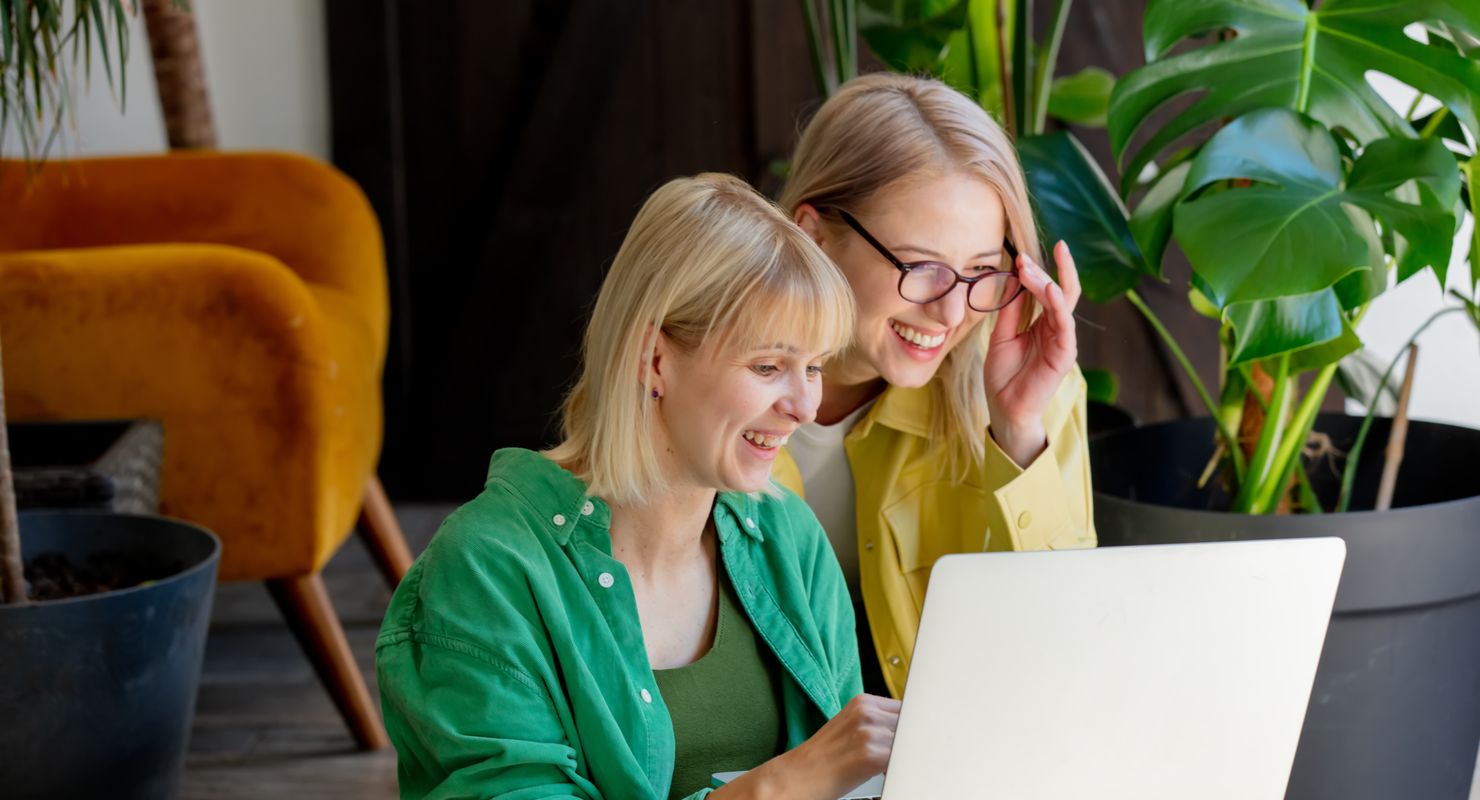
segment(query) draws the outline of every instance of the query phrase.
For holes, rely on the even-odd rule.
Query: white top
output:
[[[872,399],[834,425],[822,425],[814,422],[802,425],[791,435],[787,447],[800,472],[806,501],[828,535],[841,566],[851,594],[857,598],[859,589],[859,560],[857,548],[855,488],[844,446],[845,436],[873,405]]]

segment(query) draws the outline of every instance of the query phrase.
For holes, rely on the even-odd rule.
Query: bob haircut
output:
[[[654,192],[639,211],[601,287],[584,339],[582,372],[563,405],[563,441],[547,454],[588,483],[588,494],[621,504],[649,502],[669,489],[651,435],[658,422],[648,369],[657,341],[652,331],[661,331],[675,347],[689,353],[711,345],[728,352],[783,342],[822,353],[835,353],[851,342],[855,313],[852,291],[836,266],[800,228],[741,179],[721,174],[704,174],[670,181]]]
[[[981,179],[996,191],[1004,205],[1008,238],[1021,253],[1041,264],[1039,240],[1019,159],[1008,135],[979,105],[939,80],[889,73],[873,73],[850,80],[822,105],[801,136],[792,161],[792,172],[779,202],[792,215],[801,204],[847,209],[854,214],[867,207],[879,191],[899,181],[922,180],[957,171]],[[948,471],[959,480],[968,467],[984,464],[988,418],[983,375],[984,363],[991,323],[981,325],[947,354],[931,386],[932,406],[929,435],[933,443],[947,448]],[[821,218],[836,230],[846,230],[831,211]],[[1033,307],[1021,316],[1025,323],[1033,318]],[[1025,294],[1015,302],[1032,302]]]

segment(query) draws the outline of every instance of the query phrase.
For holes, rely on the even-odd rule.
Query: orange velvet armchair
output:
[[[380,228],[363,195],[350,180],[326,165],[298,156],[258,153],[180,152],[157,156],[93,159],[47,164],[32,176],[24,163],[0,160],[0,341],[4,348],[6,406],[15,420],[155,417],[165,425],[165,454],[161,484],[161,512],[190,520],[215,531],[223,541],[220,578],[265,581],[363,749],[386,745],[384,730],[318,573],[357,525],[391,586],[407,569],[411,557],[375,474],[382,434],[381,376],[388,336],[388,300]]]

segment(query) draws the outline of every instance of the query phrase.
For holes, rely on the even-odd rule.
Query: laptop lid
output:
[[[1284,795],[1345,556],[1344,541],[1331,538],[1109,548],[1074,551],[954,555],[941,558],[933,567],[884,793],[886,800],[927,797],[1053,798],[1065,797],[1272,800]]]

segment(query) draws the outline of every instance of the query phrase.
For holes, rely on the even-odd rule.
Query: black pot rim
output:
[[[1231,511],[1218,511],[1206,509],[1192,509],[1171,504],[1153,503],[1124,497],[1092,489],[1096,503],[1105,499],[1131,504],[1161,508],[1177,509],[1180,513],[1223,517],[1276,518],[1274,514],[1249,514]],[[1480,493],[1469,496],[1431,503],[1401,506],[1382,511],[1368,509],[1364,510],[1337,512],[1327,511],[1322,514],[1341,518],[1367,518],[1363,515],[1387,515],[1415,509],[1436,509],[1473,503],[1480,498]],[[1127,435],[1184,422],[1212,420],[1208,415],[1190,417],[1182,417],[1145,424],[1132,428],[1106,432],[1095,438]],[[1473,432],[1477,429],[1451,423],[1426,420],[1410,420],[1410,423],[1421,423],[1425,425],[1444,427]],[[1360,421],[1365,417],[1339,412],[1322,412],[1320,416],[1341,416]],[[1374,419],[1393,419],[1383,415],[1376,415]],[[1320,516],[1316,515],[1297,515],[1302,516]]]
[[[1325,511],[1320,515],[1294,515],[1297,516],[1331,516],[1341,518],[1365,518],[1369,516],[1398,514],[1408,510],[1425,509],[1439,509],[1473,503],[1480,498],[1480,493],[1467,497],[1433,503],[1400,506],[1381,511],[1371,510],[1345,511],[1341,512]],[[1153,507],[1175,509],[1185,514],[1225,517],[1231,516],[1262,519],[1278,517],[1273,514],[1253,514],[1231,511],[1219,511],[1204,509],[1191,509],[1175,505],[1149,502],[1127,498],[1095,490],[1093,494],[1097,503],[1103,500]]]
[[[7,609],[52,608],[68,605],[110,600],[162,588],[187,580],[205,570],[215,571],[222,548],[221,540],[215,534],[200,525],[176,518],[162,515],[128,514],[94,510],[37,510],[18,512],[18,520],[21,524],[28,518],[44,517],[79,518],[125,517],[135,519],[143,519],[176,527],[185,528],[208,537],[211,542],[211,548],[208,554],[195,565],[147,585],[137,585],[121,589],[104,591],[82,596],[44,600],[28,600],[24,605],[0,605],[0,613]],[[26,535],[22,524],[22,538]]]

